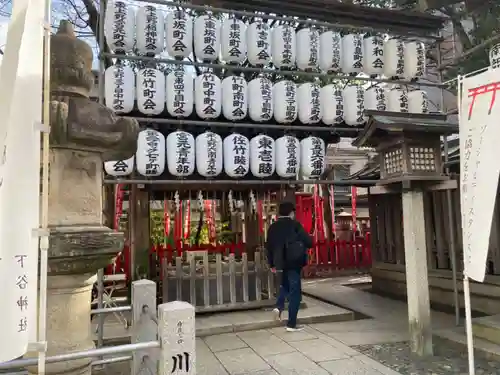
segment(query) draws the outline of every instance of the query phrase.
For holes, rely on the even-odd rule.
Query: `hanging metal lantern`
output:
[[[276,172],[280,177],[285,178],[291,178],[297,176],[299,172],[300,162],[300,144],[299,140],[295,137],[286,135],[286,136],[281,137],[275,141],[276,157]]]
[[[135,41],[135,13],[133,8],[124,1],[117,1],[109,0],[106,7],[104,27],[104,31],[107,43],[111,50],[116,53],[124,53],[132,51]]]
[[[105,100],[106,106],[114,111],[115,113],[120,114],[128,113],[132,111],[134,107],[135,94],[135,75],[132,68],[120,64],[108,67],[105,72]]]
[[[121,177],[130,175],[133,171],[134,167],[134,155],[130,158],[125,160],[113,161],[108,161],[104,163],[104,169],[107,174],[114,177]]]
[[[157,115],[163,112],[165,104],[165,75],[159,70],[150,68],[140,69],[137,75],[137,103],[139,111],[147,115]]]
[[[362,35],[358,34],[347,34],[342,37],[342,57],[342,62],[341,66],[344,73],[349,74],[360,73],[363,69],[363,39]]]
[[[372,36],[364,38],[363,42],[364,48],[363,47],[364,52],[363,56],[364,56],[363,68],[363,72],[371,76],[376,75],[382,75],[384,72],[384,39],[380,36]]]
[[[212,119],[220,116],[222,104],[222,91],[220,79],[215,75],[211,73],[204,73],[204,74],[197,76],[195,80],[195,88],[194,92],[195,96],[195,102],[196,114],[203,119]]]
[[[193,51],[193,21],[189,14],[182,10],[175,10],[167,14],[165,22],[166,46],[166,50],[169,55],[175,58],[187,58]]]
[[[184,131],[175,131],[167,136],[166,142],[167,164],[168,170],[170,174],[176,177],[187,177],[194,173],[195,165],[195,141],[193,135]]]
[[[250,166],[250,147],[248,138],[240,134],[234,133],[225,138],[223,142],[223,158],[224,170],[227,175],[232,178],[242,178],[248,174]]]
[[[396,87],[389,90],[387,96],[387,105],[388,111],[393,112],[397,112],[408,113],[409,111],[408,94],[407,90],[399,87]]]
[[[327,125],[331,125],[340,124],[344,122],[344,109],[342,89],[340,86],[332,84],[325,86],[321,88],[320,96],[321,110],[322,122]]]
[[[320,138],[311,136],[304,139],[300,142],[300,170],[305,179],[315,179],[320,177],[324,173],[325,167],[325,160],[326,150],[324,141]]]
[[[164,172],[166,155],[165,154],[165,137],[158,131],[151,129],[147,129],[139,132],[137,143],[136,160],[136,168],[138,173],[147,177],[159,176]]]
[[[273,65],[277,68],[290,68],[295,66],[296,56],[296,36],[294,28],[288,25],[281,25],[276,27],[272,30],[271,47],[271,52]]]
[[[243,77],[235,76],[228,76],[222,82],[222,111],[225,118],[231,121],[236,121],[244,119],[247,115],[248,101],[248,87],[247,83]]]
[[[166,77],[166,107],[170,116],[177,118],[183,118],[188,117],[193,113],[194,99],[194,78],[192,74],[186,72],[184,66],[178,65]]]
[[[298,31],[296,35],[296,46],[297,50],[296,61],[297,68],[301,70],[309,70],[318,68],[319,52],[319,33],[316,29],[305,28]]]
[[[272,86],[271,81],[266,78],[258,77],[248,83],[248,112],[252,121],[261,122],[269,121],[273,115]]]
[[[221,59],[227,63],[236,63],[238,64],[244,62],[247,57],[247,37],[246,39],[247,28],[244,22],[234,17],[223,20],[221,28]]]
[[[250,169],[253,176],[260,178],[270,177],[275,172],[275,141],[271,137],[261,134],[254,137],[250,140]]]
[[[155,55],[163,52],[164,46],[164,20],[163,13],[154,6],[150,5],[140,6],[137,13],[136,22],[136,48],[139,53],[144,54],[150,54]]]
[[[298,115],[299,121],[305,124],[314,124],[320,122],[321,118],[320,90],[320,86],[315,83],[304,83],[299,85],[297,91],[298,111]]]
[[[219,58],[220,48],[220,30],[221,26],[220,21],[211,14],[198,16],[194,23],[194,50],[196,58],[203,61],[214,61]]]
[[[429,113],[429,102],[428,97],[426,92],[422,90],[414,90],[407,93],[408,98],[408,112],[410,113],[425,114]]]
[[[297,88],[294,82],[286,80],[284,80],[277,83],[273,86],[273,111],[274,117],[277,122],[282,124],[291,123],[297,119],[298,111],[297,92]]]
[[[267,23],[261,21],[257,21],[252,23],[248,26],[247,33],[248,60],[251,65],[258,66],[267,65],[271,60],[271,29]]]
[[[390,38],[384,42],[384,76],[389,77],[401,78],[404,76],[405,72],[404,42],[398,38]]]
[[[195,141],[196,157],[196,168],[198,173],[203,177],[209,178],[218,176],[222,172],[223,164],[223,143],[222,139],[218,134],[208,131],[197,136]]]
[[[365,91],[364,98],[364,108],[367,110],[387,111],[387,102],[386,93],[384,87],[377,85],[378,86],[373,86],[369,88]]]
[[[359,125],[364,124],[367,118],[364,114],[364,89],[361,85],[357,84],[352,84],[345,87],[343,91],[344,115],[344,119],[346,124],[350,126],[355,126]]]
[[[404,75],[407,79],[422,78],[426,73],[426,51],[424,43],[417,41],[413,41],[405,44],[404,49]]]
[[[326,31],[321,34],[319,38],[320,47],[319,48],[319,65],[320,69],[324,72],[339,72],[341,69],[341,37],[340,33],[332,31]]]

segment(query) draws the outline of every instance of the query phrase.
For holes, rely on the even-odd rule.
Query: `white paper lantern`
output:
[[[319,65],[320,69],[324,72],[339,72],[341,69],[341,37],[338,32],[330,31],[326,31],[320,35],[319,40],[320,45],[319,50]]]
[[[387,111],[387,105],[386,90],[381,86],[372,86],[365,91],[364,104],[366,110]]]
[[[248,101],[247,96],[248,86],[244,78],[236,76],[228,76],[222,82],[222,111],[225,118],[231,121],[243,120],[247,115]]]
[[[210,14],[211,15],[204,15],[197,17],[194,23],[194,51],[197,59],[204,61],[214,61],[219,58],[220,50],[220,31],[221,25],[219,20]]]
[[[137,103],[139,111],[147,115],[157,115],[163,112],[165,104],[165,75],[159,70],[150,68],[140,69],[137,75]]]
[[[248,110],[251,120],[258,122],[262,122],[270,120],[273,115],[272,88],[271,82],[267,79],[259,76],[248,83]]]
[[[140,7],[137,13],[136,22],[136,48],[139,53],[144,54],[150,54],[155,55],[163,52],[164,46],[164,20],[163,13],[155,7],[150,5],[146,5]]]
[[[426,72],[426,52],[424,43],[417,41],[413,41],[405,44],[404,47],[404,75],[407,79],[420,78],[424,76]]]
[[[276,68],[294,67],[296,59],[296,36],[294,27],[287,25],[276,26],[272,31],[271,45],[272,57],[272,62]]]
[[[105,30],[105,36],[110,49],[114,52],[120,52],[122,53],[131,51],[133,49],[135,41],[135,16],[134,9],[125,2],[109,0],[107,3],[104,26]]]
[[[195,142],[194,137],[190,133],[183,131],[176,131],[169,134],[166,139],[166,148],[168,172],[175,177],[187,177],[194,173],[195,165]]]
[[[246,36],[247,28],[244,22],[234,17],[223,21],[221,29],[221,52],[222,60],[228,63],[240,63],[244,62],[247,56],[247,40]]]
[[[175,58],[184,58],[189,57],[193,50],[193,21],[189,14],[182,10],[176,10],[167,14],[165,22],[166,46],[166,50],[169,55]]]
[[[223,143],[222,139],[218,134],[208,131],[201,134],[196,137],[195,147],[196,151],[196,167],[198,174],[206,178],[218,176],[222,172],[223,164]]]
[[[261,21],[257,21],[250,24],[247,30],[248,61],[251,65],[258,66],[268,64],[271,60],[271,29],[267,23]]]
[[[136,168],[138,173],[147,177],[159,176],[165,171],[165,161],[166,157],[165,152],[165,137],[158,131],[151,129],[142,130],[138,135],[136,157]]]
[[[320,97],[322,122],[327,125],[339,124],[344,122],[343,95],[341,87],[333,84],[325,86],[321,88]]]
[[[405,48],[404,43],[401,39],[397,38],[390,38],[384,42],[384,75],[389,78],[393,77],[400,78],[404,76],[405,72],[404,61],[405,63],[405,54],[404,52]]]
[[[489,54],[489,59],[491,68],[495,68],[493,69],[500,67],[500,44],[496,44],[490,49]]]
[[[422,90],[416,90],[408,92],[408,110],[410,113],[425,114],[429,113],[429,102],[428,97],[426,92]]]
[[[325,169],[325,158],[326,150],[324,141],[320,138],[311,136],[304,139],[300,142],[300,169],[302,176],[306,179],[315,179],[320,177],[323,173]]]
[[[363,68],[363,72],[371,76],[376,75],[380,75],[384,73],[384,39],[379,36],[371,36],[364,39],[363,46],[364,53]]]
[[[261,178],[269,177],[275,172],[275,141],[271,137],[261,134],[252,138],[250,142],[250,170],[254,177]]]
[[[298,115],[299,121],[305,124],[314,124],[320,122],[321,118],[321,114],[320,93],[321,90],[319,85],[314,83],[304,83],[299,85],[297,91],[298,111]]]
[[[364,113],[364,88],[360,85],[356,84],[352,84],[345,87],[343,91],[344,115],[344,119],[346,124],[350,126],[354,126],[363,124],[367,119]]]
[[[241,178],[248,174],[250,165],[250,150],[248,138],[240,134],[234,133],[225,138],[223,142],[223,158],[224,170],[227,175],[232,178]]]
[[[203,119],[211,119],[216,118],[221,114],[222,98],[221,80],[218,77],[211,73],[204,73],[204,74],[197,76],[195,80],[195,102],[196,114]]]
[[[135,157],[133,156],[130,158],[125,160],[113,161],[108,161],[104,163],[104,169],[107,174],[111,176],[118,177],[126,176],[130,175],[133,171],[134,167],[134,161]]]
[[[341,66],[343,72],[349,74],[358,73],[362,72],[363,68],[363,39],[362,35],[358,34],[348,34],[342,37],[342,51],[341,60],[342,62]]]
[[[291,178],[297,176],[299,172],[300,164],[300,143],[297,138],[290,136],[286,135],[286,136],[281,137],[275,141],[276,159],[276,172],[280,177],[285,178]]]
[[[305,70],[316,69],[318,65],[319,59],[319,33],[316,29],[305,28],[298,31],[296,35],[296,62],[297,68],[301,70]]]
[[[408,93],[406,89],[401,88],[397,87],[388,91],[387,102],[387,110],[391,112],[397,112],[408,113],[409,111],[408,97]]]
[[[128,113],[132,111],[134,107],[135,93],[135,75],[133,71],[130,67],[119,64],[107,68],[105,72],[105,100],[106,106],[118,114]]]
[[[192,74],[186,72],[184,67],[182,65],[178,65],[166,77],[166,107],[168,112],[172,117],[181,118],[189,117],[193,113],[194,99],[194,78]]]
[[[277,122],[282,124],[291,123],[297,119],[298,111],[297,92],[297,88],[294,82],[286,80],[284,80],[277,83],[273,86],[273,111],[274,117]]]

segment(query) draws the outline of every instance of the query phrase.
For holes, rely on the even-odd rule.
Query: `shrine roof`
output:
[[[387,137],[389,134],[402,133],[421,133],[446,135],[458,133],[458,123],[451,122],[446,115],[440,114],[408,114],[396,112],[374,111],[365,111],[369,118],[364,128],[357,138],[351,143],[357,147],[377,147],[380,141]]]

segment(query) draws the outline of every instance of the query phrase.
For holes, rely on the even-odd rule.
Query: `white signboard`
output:
[[[464,256],[464,268],[466,276],[480,282],[484,281],[490,234],[500,169],[498,140],[500,136],[500,128],[497,123],[500,116],[500,96],[496,95],[500,88],[500,76],[498,71],[490,70],[463,80],[460,108],[460,148],[461,204]]]

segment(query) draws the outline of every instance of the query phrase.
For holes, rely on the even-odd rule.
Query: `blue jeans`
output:
[[[292,328],[296,327],[297,317],[302,296],[301,287],[301,269],[290,269],[281,271],[281,282],[276,305],[280,312],[284,310],[285,300],[288,296],[289,303],[288,308],[288,321],[287,326]]]

